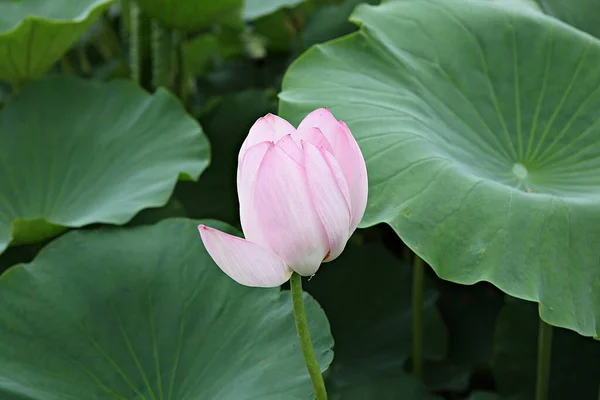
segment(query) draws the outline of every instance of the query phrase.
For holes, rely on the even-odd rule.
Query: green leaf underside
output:
[[[19,84],[41,76],[52,66],[101,14],[114,0],[83,0],[74,3],[68,0],[27,0],[18,2],[12,1],[6,1],[0,2],[0,79]]]
[[[311,399],[312,387],[298,346],[289,292],[272,289],[247,288],[236,283],[223,274],[203,248],[196,226],[199,221],[169,218],[156,225],[129,229],[113,228],[97,231],[73,231],[56,240],[46,247],[32,263],[11,268],[0,279],[0,337],[0,398],[39,400],[96,399],[265,399]],[[333,343],[325,313],[309,295],[305,295],[309,323],[318,358],[324,370],[331,361]],[[233,233],[233,229],[222,223],[203,221],[217,228]]]
[[[280,114],[295,123],[314,107],[329,106],[336,117],[348,123],[364,152],[369,174],[369,203],[362,227],[385,221],[445,279],[466,284],[488,280],[512,296],[541,302],[541,316],[548,322],[590,336],[600,333],[600,146],[600,124],[596,115],[600,105],[600,41],[549,17],[531,7],[517,7],[482,1],[402,0],[375,7],[359,6],[351,18],[363,27],[360,32],[311,49],[288,70],[280,97]]]
[[[71,78],[50,78],[29,85],[0,111],[0,253],[13,241],[17,243],[30,243],[45,239],[60,231],[60,227],[79,227],[94,223],[124,224],[143,208],[162,206],[166,203],[181,171],[196,179],[209,163],[209,145],[199,126],[167,91],[160,90],[151,96],[129,82],[117,81],[106,84],[93,83]]]
[[[197,31],[215,24],[223,20],[230,20],[236,17],[240,17],[243,7],[243,0],[213,0],[209,1],[205,0],[138,0],[140,7],[149,15],[155,18],[167,27],[187,31]]]

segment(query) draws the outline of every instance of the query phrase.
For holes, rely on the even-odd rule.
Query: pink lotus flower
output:
[[[240,217],[245,239],[230,235],[203,225],[198,226],[205,247],[217,265],[229,276],[240,284],[258,287],[274,287],[286,282],[294,271],[303,276],[310,276],[317,271],[322,262],[330,261],[338,257],[363,216],[367,200],[367,173],[364,158],[348,127],[342,122],[335,119],[328,109],[317,109],[308,115],[296,129],[284,119],[271,114],[256,120],[242,146],[238,158],[237,184],[240,207]]]

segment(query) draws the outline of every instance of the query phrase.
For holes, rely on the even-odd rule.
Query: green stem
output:
[[[122,43],[127,43],[129,36],[129,24],[131,19],[130,14],[130,0],[121,0],[121,18],[119,30],[120,39]]]
[[[130,28],[129,37],[129,61],[130,77],[135,83],[140,84],[141,75],[140,74],[140,35],[141,25],[140,10],[138,5],[133,1],[129,3]]]
[[[83,73],[83,74],[87,75],[91,74],[92,70],[92,67],[88,57],[87,56],[86,52],[84,47],[79,47],[77,50],[77,54],[80,68]]]
[[[97,36],[94,41],[94,45],[105,61],[110,61],[117,55],[121,56],[123,53],[123,49],[122,49],[119,35],[114,31],[113,27],[108,19],[105,17],[101,19],[101,34]]]
[[[160,24],[157,20],[152,20],[152,27],[152,83],[154,88],[162,87],[169,87],[169,80],[171,60],[171,36],[169,31]]]
[[[195,92],[195,83],[194,76],[190,71],[188,67],[185,63],[182,45],[182,36],[180,32],[176,31],[172,32],[173,59],[173,69],[175,78],[173,84],[176,91],[182,103],[187,106],[189,97],[191,93],[189,92]]]
[[[536,390],[536,400],[547,400],[549,391],[549,383],[551,364],[552,338],[553,330],[552,326],[546,323],[540,318],[539,322],[538,345],[537,373]]]
[[[324,382],[318,362],[316,358],[310,335],[304,304],[302,289],[302,277],[298,274],[294,272],[291,278],[291,290],[293,302],[293,310],[299,339],[302,351],[308,371],[312,381],[317,400],[327,400],[327,395]]]
[[[412,292],[412,357],[413,373],[415,377],[421,380],[423,379],[423,297],[424,275],[425,269],[423,260],[419,256],[415,254],[414,258]]]
[[[60,62],[61,72],[65,75],[73,75],[75,74],[75,70],[69,58],[69,54],[67,53],[61,58]]]
[[[288,9],[284,9],[289,23],[294,30],[293,35],[296,42],[296,50],[298,55],[305,51],[307,46],[303,36],[302,35],[302,27],[300,24],[296,15],[293,11]]]

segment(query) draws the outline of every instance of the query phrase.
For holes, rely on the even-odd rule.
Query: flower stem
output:
[[[141,29],[140,25],[141,23],[140,10],[138,6],[135,2],[130,2],[129,5],[130,27],[129,40],[129,66],[131,79],[136,83],[140,84],[141,79],[140,66],[141,62],[140,49],[140,43]]]
[[[553,329],[552,326],[546,323],[540,318],[539,322],[538,345],[537,372],[536,391],[535,400],[547,400],[549,391],[549,383],[551,364],[552,338]]]
[[[415,254],[413,270],[412,297],[412,359],[413,373],[417,379],[423,380],[423,295],[424,275],[425,269],[423,260],[419,256]]]
[[[304,304],[302,289],[302,277],[298,274],[294,272],[291,278],[291,290],[293,302],[293,309],[297,331],[303,355],[305,360],[306,366],[312,381],[317,400],[327,400],[327,395],[324,382],[318,362],[316,358],[310,335]]]
[[[152,20],[152,60],[153,64],[152,75],[152,83],[154,88],[163,87],[169,87],[169,78],[171,71],[171,60],[172,56],[171,51],[171,38],[170,31],[162,26],[160,22],[156,20]]]

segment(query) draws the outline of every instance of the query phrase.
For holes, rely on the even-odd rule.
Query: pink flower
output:
[[[306,277],[314,274],[322,263],[338,258],[363,216],[367,200],[367,174],[365,162],[357,143],[346,125],[334,117],[328,109],[321,108],[312,112],[302,121],[297,129],[280,117],[270,114],[257,120],[241,147],[238,159],[237,185],[240,208],[240,217],[245,239],[239,238],[203,225],[198,226],[205,247],[218,266],[229,276],[240,284],[259,287],[276,287],[289,279],[293,271]]]

